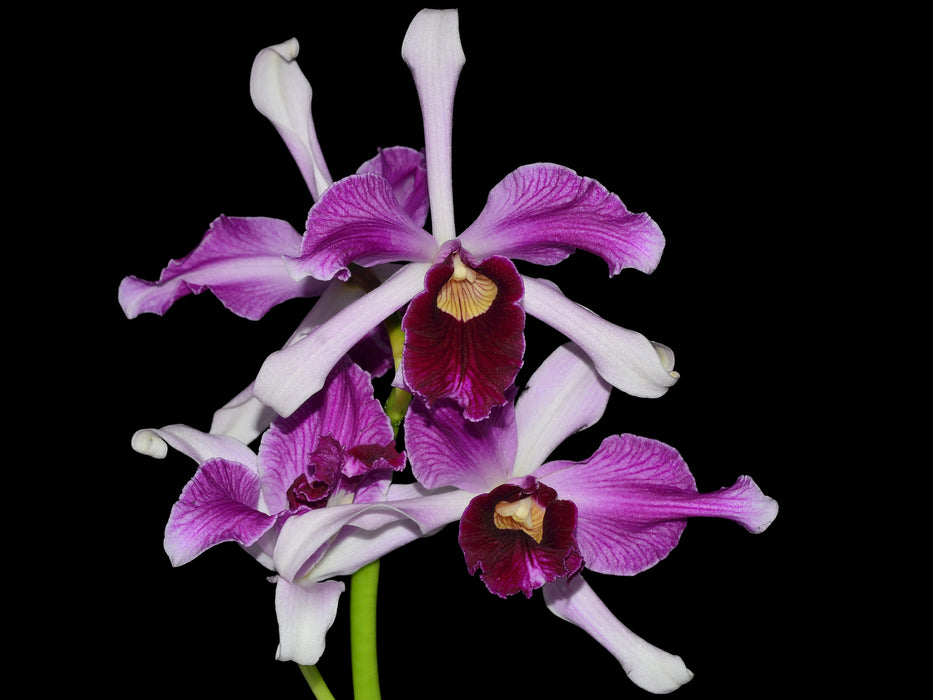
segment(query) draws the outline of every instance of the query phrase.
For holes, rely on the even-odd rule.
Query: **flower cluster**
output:
[[[167,265],[156,282],[126,277],[118,293],[126,316],[166,312],[179,298],[209,290],[233,313],[256,321],[287,298],[317,298],[286,344],[268,356],[254,381],[215,414],[209,433],[178,424],[138,431],[132,438],[136,451],[163,458],[171,447],[195,460],[197,469],[170,512],[163,545],[174,566],[185,564],[216,544],[234,541],[274,573],[280,639],[278,658],[313,667],[321,658],[346,577],[407,543],[456,522],[466,567],[496,596],[531,595],[539,588],[550,611],[584,629],[615,656],[634,683],[653,692],[670,692],[693,677],[680,658],[655,647],[625,628],[585,582],[585,570],[627,577],[653,566],[674,550],[689,517],[729,518],[754,534],[766,529],[778,508],[747,475],[717,492],[702,493],[677,450],[656,440],[624,433],[608,435],[592,455],[580,461],[547,460],[567,437],[600,421],[613,389],[644,398],[661,397],[677,380],[671,349],[607,321],[563,295],[552,282],[518,273],[514,260],[545,267],[565,261],[577,248],[603,258],[612,276],[629,267],[649,274],[659,263],[665,238],[649,215],[632,212],[603,185],[557,164],[539,163],[520,167],[494,186],[477,220],[458,233],[454,225],[451,168],[451,133],[454,93],[464,63],[456,10],[424,10],[415,17],[402,43],[402,56],[414,76],[424,119],[425,149],[384,148],[352,174],[334,181],[324,163],[311,115],[311,87],[297,65],[298,44],[294,39],[258,53],[249,83],[254,104],[273,124],[296,161],[314,202],[302,233],[280,219],[219,217],[190,254]],[[525,354],[526,313],[550,325],[566,337],[520,389],[515,382]],[[372,378],[393,372],[393,397],[404,396],[403,412],[392,418],[375,394]],[[404,445],[396,444],[400,422],[404,421]]]

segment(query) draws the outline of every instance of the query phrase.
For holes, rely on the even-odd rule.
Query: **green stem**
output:
[[[334,696],[330,691],[316,666],[308,666],[298,665],[301,672],[317,700],[334,700]]]
[[[359,569],[352,575],[350,585],[350,636],[352,677],[354,692],[354,700],[380,700],[381,696],[378,675],[376,632],[376,609],[379,568],[379,559]]]
[[[351,576],[349,609],[352,683],[354,691],[354,700],[382,700],[378,674],[376,621],[379,569],[380,563],[378,559],[360,569]],[[411,396],[404,390],[393,388],[385,404],[385,409],[393,427],[393,434],[397,437],[399,428],[404,418]],[[386,323],[392,347],[395,369],[399,369],[404,341],[404,334],[401,330],[400,320],[397,316]]]

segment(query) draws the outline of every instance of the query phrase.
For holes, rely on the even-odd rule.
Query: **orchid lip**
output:
[[[483,314],[490,309],[498,293],[498,286],[489,278],[464,264],[461,260],[459,254],[454,254],[453,259],[453,272],[449,280],[442,286],[437,295],[436,304],[439,309],[461,322],[467,322]]]

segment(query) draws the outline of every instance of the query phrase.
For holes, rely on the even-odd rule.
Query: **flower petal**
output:
[[[378,150],[378,155],[357,168],[357,173],[373,173],[382,177],[388,181],[403,210],[417,227],[425,227],[429,207],[427,177],[424,152],[405,147],[391,147]]]
[[[544,265],[556,264],[578,248],[602,257],[609,266],[610,275],[618,274],[623,268],[633,268],[649,273],[656,268],[664,247],[664,238],[657,224],[646,214],[634,214],[627,209],[620,199],[594,180],[580,176],[566,167],[548,163],[521,166],[491,190],[486,205],[474,223],[460,235],[460,241],[467,250],[480,259],[496,254]]]
[[[323,580],[336,576],[351,574],[366,564],[422,536],[432,534],[445,525],[457,521],[473,494],[450,488],[403,500],[340,505],[308,511],[285,520],[277,541],[274,557],[275,569],[289,580],[307,576],[310,580]]]
[[[289,271],[296,280],[308,275],[325,281],[335,277],[345,281],[350,277],[349,264],[354,263],[365,267],[396,261],[431,261],[438,247],[430,235],[415,224],[403,209],[389,181],[377,174],[369,172],[350,176],[335,183],[310,210],[299,255],[285,261]]]
[[[225,541],[234,541],[245,547],[252,545],[275,524],[276,518],[259,511],[260,497],[259,480],[248,467],[238,463],[220,459],[212,459],[201,465],[195,475],[184,488],[178,502],[173,506],[165,532],[165,549],[175,567],[191,560],[210,547]]]
[[[292,661],[304,665],[316,665],[325,650],[325,635],[335,621],[339,599],[346,586],[341,581],[308,581],[292,582],[277,576],[275,598],[275,606],[279,629],[279,645],[276,655],[277,660]]]
[[[669,494],[697,494],[695,482],[687,466],[674,449],[660,442],[632,435],[607,437],[590,458],[582,462],[556,461],[543,465],[534,475],[557,491],[560,497],[573,501],[579,510],[577,538],[588,569],[602,573],[632,575],[649,568],[668,555],[676,545],[686,524],[685,520],[667,516],[667,511],[657,505]]]
[[[511,478],[517,443],[514,409],[511,400],[501,407],[493,408],[486,421],[466,421],[459,406],[451,400],[440,400],[430,409],[420,397],[413,397],[404,421],[406,449],[415,479],[427,488],[454,486],[475,494],[485,492]]]
[[[542,464],[556,447],[573,434],[597,422],[604,412],[612,387],[596,372],[590,359],[573,343],[568,343],[557,348],[532,375],[517,402],[515,409],[518,439],[518,448],[512,475],[517,477],[530,474]]]
[[[630,631],[614,616],[581,576],[570,579],[563,579],[544,585],[543,594],[547,607],[560,618],[579,626],[610,652],[620,663],[624,671],[635,684],[644,689],[657,694],[669,693],[692,679],[693,673],[687,669],[680,657],[664,651],[650,644]]]
[[[288,509],[286,492],[298,476],[305,473],[310,455],[320,448],[320,440],[326,438],[336,442],[344,452],[361,445],[375,445],[384,446],[393,442],[394,436],[391,424],[379,401],[375,400],[370,375],[344,356],[334,367],[321,390],[308,399],[299,409],[289,416],[277,418],[263,435],[259,449],[259,461],[263,491],[270,512],[277,513]],[[356,476],[371,469],[351,454],[345,454],[348,465],[344,467],[345,473]]]
[[[156,282],[145,281],[133,276],[125,277],[119,286],[118,299],[127,317],[132,319],[142,313],[164,314],[177,300],[189,294],[199,294],[206,289],[210,291],[233,313],[251,320],[262,318],[271,307],[292,298],[318,296],[326,285],[320,281],[308,279],[296,281],[289,273],[281,257],[298,253],[301,236],[286,222],[266,217],[240,218],[221,216],[213,222],[198,246],[184,258],[170,261]]]
[[[530,598],[534,590],[554,580],[576,574],[584,564],[575,542],[576,507],[570,501],[557,500],[554,490],[530,478],[525,485],[505,484],[472,499],[461,517],[458,540],[463,551],[470,575],[481,571],[480,577],[491,593],[503,598],[521,592]],[[511,503],[533,500],[543,519],[540,540],[521,529],[503,527],[497,522],[496,513],[502,503]]]
[[[482,420],[488,416],[492,408],[506,403],[505,391],[513,382],[522,362],[524,351],[524,313],[519,303],[522,296],[521,279],[511,262],[506,258],[492,257],[474,269],[496,285],[496,295],[488,309],[473,318],[463,321],[440,309],[438,305],[438,295],[452,277],[453,268],[449,261],[433,266],[425,276],[425,290],[411,301],[402,322],[405,339],[402,364],[407,386],[430,404],[442,398],[453,398],[464,410],[464,416],[470,420]]]
[[[581,462],[555,461],[542,466],[534,475],[556,490],[560,497],[573,501],[579,510],[577,537],[588,568],[598,572],[630,576],[650,567],[668,555],[676,545],[689,517],[720,517],[735,520],[752,532],[760,532],[768,526],[777,514],[777,503],[762,493],[749,477],[741,477],[734,486],[711,493],[698,493],[693,476],[677,451],[662,442],[627,434],[607,437],[589,460]]]
[[[457,10],[426,10],[419,12],[412,21],[403,41],[402,57],[411,70],[419,97],[424,123],[428,179],[433,235],[439,244],[456,238],[456,229],[453,210],[451,145],[454,96],[460,73],[465,61],[459,34],[459,18]]]
[[[230,436],[248,445],[259,436],[270,424],[275,417],[275,413],[270,407],[266,406],[256,399],[253,393],[254,383],[250,384],[213,414],[210,433]]]
[[[211,459],[224,459],[242,464],[257,472],[257,456],[247,445],[229,436],[209,434],[181,424],[174,424],[158,429],[143,429],[136,432],[132,439],[132,447],[137,452],[161,459],[165,457],[170,446],[196,461],[199,465]]]
[[[250,95],[257,110],[270,120],[290,151],[302,174],[313,198],[317,200],[321,194],[332,182],[317,139],[311,114],[312,88],[296,62],[299,49],[298,41],[294,38],[281,44],[264,49],[257,54],[252,66],[250,80]]]
[[[288,416],[323,386],[327,376],[340,358],[373,329],[412,298],[422,287],[427,264],[409,264],[364,297],[347,306],[298,341],[270,355],[260,369],[255,384],[254,393],[261,402],[271,407],[280,415]]]
[[[636,397],[653,398],[662,396],[680,377],[673,369],[673,353],[665,346],[650,341],[641,334],[610,323],[588,309],[570,300],[554,285],[547,281],[523,276],[525,292],[522,304],[526,312],[551,326],[573,341],[592,359],[597,370],[611,385]]]

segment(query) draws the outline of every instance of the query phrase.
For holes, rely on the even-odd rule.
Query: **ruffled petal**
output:
[[[308,511],[286,520],[278,537],[274,557],[275,569],[290,581],[305,576],[312,580],[323,580],[336,576],[351,574],[363,566],[420,537],[434,533],[443,526],[459,519],[472,494],[454,489],[445,489],[408,499],[382,502],[340,505]]]
[[[378,325],[406,303],[422,288],[424,275],[428,266],[424,264],[409,264],[364,297],[344,308],[298,341],[267,357],[257,376],[253,392],[258,400],[271,407],[280,415],[289,416],[310,396],[320,390],[331,370],[342,356]]]
[[[484,492],[506,481],[511,477],[517,444],[515,414],[511,401],[500,407],[494,408],[486,420],[476,422],[465,420],[458,405],[450,400],[439,401],[430,409],[421,398],[415,397],[411,400],[404,424],[406,449],[415,479],[427,488],[454,486],[475,494]]]
[[[127,317],[133,318],[142,313],[164,314],[179,298],[209,290],[233,313],[251,320],[261,319],[271,307],[292,298],[318,296],[327,284],[313,279],[296,280],[289,274],[282,257],[296,255],[300,245],[300,235],[286,222],[270,218],[238,218],[222,216],[213,222],[197,248],[184,258],[170,261],[156,282],[145,281],[133,276],[125,277],[119,286],[118,299]]]
[[[429,262],[433,259],[437,246],[432,236],[415,224],[403,209],[389,181],[377,174],[368,172],[349,176],[335,183],[310,210],[299,255],[286,260],[288,271],[296,280],[308,275],[323,280],[338,278],[345,281],[350,278],[349,264],[354,263],[366,267],[388,262],[409,261]]]
[[[311,114],[312,89],[296,61],[299,50],[298,40],[294,39],[260,51],[253,62],[250,79],[250,95],[257,110],[270,120],[285,143],[298,166],[313,198],[317,200],[321,194],[332,182],[317,139]]]
[[[456,87],[465,60],[459,35],[459,18],[456,10],[426,10],[419,11],[411,23],[403,41],[402,57],[411,70],[419,97],[424,124],[429,191],[433,235],[439,244],[455,239],[456,234],[453,205],[451,160],[453,106]]]
[[[173,506],[165,532],[164,547],[174,566],[179,566],[191,560],[207,549],[222,542],[234,541],[245,547],[252,545],[275,524],[276,518],[259,511],[260,491],[258,478],[249,468],[238,463],[219,459],[213,459],[201,465],[193,478],[184,488],[178,502]]]
[[[480,572],[480,577],[491,593],[503,598],[521,592],[530,598],[534,590],[554,580],[576,574],[583,564],[574,536],[576,509],[572,502],[557,499],[554,490],[529,478],[524,485],[505,484],[474,498],[466,508],[461,518],[458,540],[463,551],[469,574]],[[509,518],[496,519],[499,506],[534,501],[528,508],[537,510],[540,518],[540,531],[532,534],[516,525],[503,525]],[[529,522],[533,519],[530,515],[525,517]]]
[[[523,306],[526,312],[553,327],[575,343],[590,357],[599,373],[613,386],[633,396],[648,398],[660,397],[678,380],[679,374],[673,370],[673,353],[666,346],[650,341],[641,334],[610,323],[588,309],[570,300],[554,285],[548,281],[523,276],[524,290]]]
[[[518,439],[518,448],[512,475],[516,477],[529,475],[542,464],[556,447],[573,434],[597,422],[604,412],[612,387],[596,372],[590,359],[574,344],[568,343],[557,348],[532,375],[517,402],[515,409]]]
[[[671,692],[691,680],[693,676],[680,657],[664,651],[650,644],[630,631],[614,616],[580,575],[570,579],[562,579],[544,586],[543,593],[547,607],[558,617],[578,626],[588,633],[617,659],[628,676],[636,685],[652,693],[662,694]]]
[[[627,209],[620,199],[594,180],[580,176],[566,167],[548,163],[524,166],[514,171],[491,190],[485,207],[474,223],[460,235],[463,247],[480,259],[496,254],[549,266],[563,260],[576,249],[586,250],[603,258],[609,267],[610,276],[617,274],[624,268],[634,268],[649,274],[656,268],[664,247],[664,238],[657,224],[646,214],[634,214]]]
[[[424,152],[405,147],[392,147],[380,149],[377,156],[366,162],[357,169],[357,173],[373,173],[387,180],[403,210],[417,227],[425,227],[429,206],[427,178]]]
[[[391,424],[379,401],[375,399],[370,376],[347,357],[343,357],[332,370],[323,387],[290,416],[277,418],[263,435],[259,449],[259,461],[263,491],[269,511],[275,513],[286,510],[288,506],[286,493],[296,478],[305,473],[310,455],[319,449],[321,440],[327,438],[341,447],[346,464],[340,463],[346,475],[357,476],[372,469],[372,465],[363,464],[350,449],[365,445],[387,446],[393,444],[394,436]]]
[[[488,309],[469,320],[461,320],[438,307],[438,295],[452,277],[454,267],[447,261],[431,267],[425,278],[425,290],[411,301],[403,319],[402,327],[405,333],[402,365],[407,386],[430,404],[442,398],[451,398],[461,406],[465,417],[470,420],[484,420],[493,408],[507,402],[505,391],[513,382],[521,366],[525,347],[524,334],[524,313],[519,302],[523,293],[521,279],[510,260],[495,256],[474,268],[497,286],[495,297]]]
[[[698,493],[694,479],[682,458],[674,448],[655,440],[626,434],[607,437],[589,460],[581,462],[556,461],[544,465],[534,475],[557,491],[560,497],[572,500],[579,510],[577,537],[588,568],[597,572],[621,575],[633,575],[648,568],[667,556],[676,545],[689,517],[719,517],[735,520],[752,532],[760,532],[768,526],[777,514],[777,503],[762,493],[751,479],[742,476],[734,486],[711,493]]]
[[[316,665],[325,650],[325,636],[335,620],[340,596],[345,588],[344,583],[337,581],[309,581],[291,582],[277,576],[276,584],[275,605],[279,629],[279,645],[276,655],[277,660],[292,661],[304,665]]]

